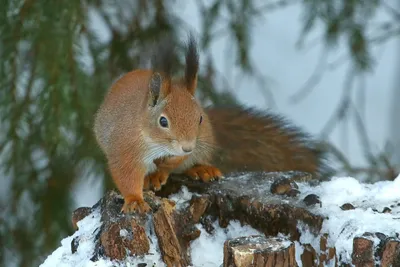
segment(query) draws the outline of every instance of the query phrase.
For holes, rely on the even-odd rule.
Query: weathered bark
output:
[[[211,204],[207,209],[207,213],[218,218],[221,227],[226,227],[231,219],[235,219],[239,220],[243,223],[248,224],[262,232],[267,236],[274,236],[280,233],[291,235],[292,240],[298,240],[299,234],[296,224],[300,221],[304,223],[317,234],[321,229],[323,218],[311,213],[300,203],[293,201],[289,204],[283,204],[281,194],[271,193],[271,185],[280,186],[275,183],[277,180],[286,190],[277,190],[282,194],[296,188],[295,181],[307,181],[311,179],[310,174],[299,172],[295,172],[279,173],[249,173],[247,180],[241,173],[231,176],[216,183],[211,183],[205,184],[201,182],[181,178],[183,177],[173,177],[161,191],[156,193],[158,196],[167,196],[172,193],[176,193],[180,188],[175,185],[180,183],[188,187],[189,191],[204,194],[208,199]],[[281,182],[286,179],[289,182]]]
[[[223,267],[293,267],[298,266],[295,260],[295,247],[293,242],[280,238],[273,237],[267,238],[264,236],[251,236],[247,237],[241,237],[226,241],[224,245],[224,256]]]
[[[324,233],[326,234],[321,235],[320,240],[320,248],[319,263],[318,267],[322,267],[324,266],[332,261],[334,262],[335,266],[337,266],[336,251],[337,250],[333,247],[328,247],[327,243],[328,238],[328,234]]]
[[[92,212],[92,208],[86,207],[80,207],[73,212],[72,217],[72,224],[74,229],[76,230],[78,229],[77,222],[81,220]]]
[[[121,216],[121,210],[123,202],[122,198],[114,191],[110,191],[102,200],[100,204],[101,212],[101,220],[103,223],[99,233],[100,239],[100,245],[105,256],[106,256],[112,259],[122,260],[129,255],[133,255],[142,256],[149,252],[149,241],[145,231],[145,218],[137,216]]]
[[[353,239],[353,245],[352,262],[356,267],[361,266],[375,266],[375,260],[381,260],[381,265],[379,266],[385,267],[400,266],[400,240],[390,237],[388,237],[381,233],[365,233],[361,236]],[[380,240],[379,244],[374,244],[373,240],[377,238]]]
[[[157,236],[161,250],[163,259],[167,266],[188,266],[188,260],[184,252],[186,252],[185,247],[181,247],[181,245],[176,234],[174,224],[175,226],[174,217],[173,219],[174,207],[168,201],[164,201],[161,207],[158,211],[154,213],[154,226],[155,232]]]
[[[355,237],[353,241],[353,246],[352,263],[357,267],[373,267],[374,265],[373,250],[373,241],[369,239],[366,237]]]
[[[400,266],[400,241],[396,240],[388,239],[385,244],[383,249],[381,265],[382,267],[399,266]]]
[[[304,244],[304,250],[301,256],[302,265],[305,266],[313,267],[317,267],[317,263],[316,261],[317,257],[316,250],[309,244]]]

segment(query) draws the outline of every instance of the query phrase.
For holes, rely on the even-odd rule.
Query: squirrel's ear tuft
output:
[[[155,106],[160,96],[161,89],[162,83],[162,79],[160,74],[158,73],[153,73],[150,79],[149,85],[150,97],[149,101],[151,106]]]
[[[197,79],[199,64],[199,57],[197,49],[197,45],[193,35],[189,33],[189,40],[187,44],[186,58],[185,77],[185,85],[190,93],[194,95],[197,85]]]
[[[156,72],[154,73],[153,73],[150,79],[149,85],[149,89],[150,93],[149,103],[151,106],[155,106],[161,99],[167,96],[170,91],[170,82],[168,79],[163,81],[163,79],[160,73]]]

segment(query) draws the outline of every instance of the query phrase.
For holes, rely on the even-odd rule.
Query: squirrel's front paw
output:
[[[218,179],[222,178],[222,174],[220,170],[217,168],[213,166],[205,165],[197,165],[188,170],[184,173],[194,179],[200,179],[204,182],[208,182],[211,180]]]
[[[131,213],[135,212],[142,213],[146,213],[150,211],[151,209],[151,207],[142,199],[138,199],[137,197],[133,196],[129,196],[124,198],[124,204],[121,210],[123,212],[126,214],[127,213]]]
[[[145,177],[144,189],[147,189],[145,190],[152,188],[156,191],[158,191],[161,189],[162,185],[165,185],[169,176],[170,175],[166,172],[161,171],[157,171],[155,172],[150,174]]]

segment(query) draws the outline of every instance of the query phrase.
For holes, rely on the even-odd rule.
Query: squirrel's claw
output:
[[[169,175],[168,173],[161,171],[157,171],[155,172],[150,174],[145,177],[144,189],[147,190],[151,188],[155,191],[159,191],[163,185],[165,185],[168,179]]]
[[[126,213],[124,214],[131,213],[135,213],[133,212],[142,213],[146,213],[150,211],[151,209],[151,208],[143,199],[141,200],[129,200],[129,198],[124,200],[126,201],[125,202],[121,210],[121,212]]]
[[[196,180],[200,179],[204,182],[207,182],[220,179],[222,178],[222,174],[220,170],[217,168],[213,166],[205,165],[197,165],[188,170],[184,173],[187,175],[192,178]]]

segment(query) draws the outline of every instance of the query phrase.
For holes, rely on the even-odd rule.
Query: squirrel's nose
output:
[[[186,153],[188,153],[192,152],[193,148],[194,147],[188,146],[182,146],[182,151]]]
[[[195,143],[191,142],[183,142],[185,143],[181,143],[181,148],[184,153],[190,153],[194,150],[195,146]]]

